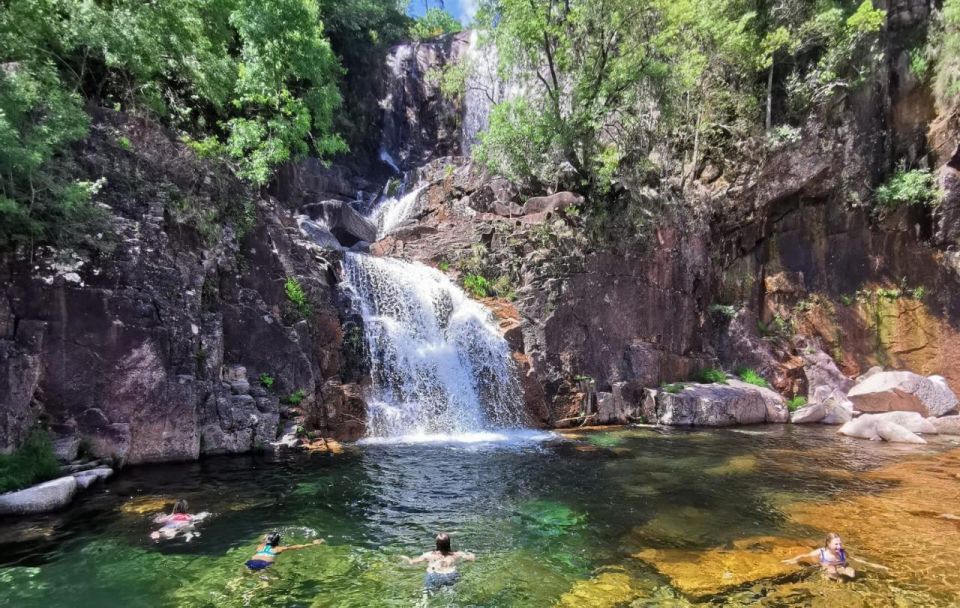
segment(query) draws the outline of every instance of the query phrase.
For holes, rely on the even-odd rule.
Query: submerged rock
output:
[[[917,412],[926,416],[941,416],[957,409],[958,400],[941,376],[926,377],[907,371],[875,372],[850,390],[847,396],[853,403],[856,410],[868,413],[895,411],[908,411]]]
[[[73,476],[81,489],[88,489],[94,482],[101,480],[105,480],[112,476],[114,472],[112,468],[104,466],[76,473]]]
[[[40,513],[57,510],[66,506],[71,502],[79,487],[78,481],[72,476],[66,476],[43,483],[21,490],[0,495],[0,515],[18,515]]]

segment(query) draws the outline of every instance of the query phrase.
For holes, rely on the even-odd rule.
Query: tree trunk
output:
[[[766,118],[765,122],[766,130],[770,131],[772,124],[772,94],[774,71],[774,64],[771,60],[771,65],[768,74],[767,89],[766,112]]]

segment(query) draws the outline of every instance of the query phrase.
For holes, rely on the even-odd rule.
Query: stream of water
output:
[[[934,518],[919,519],[945,540],[942,548],[929,547],[924,560],[904,560],[911,539],[898,534],[879,549],[851,535],[846,538],[849,553],[892,567],[890,571],[867,571],[853,583],[831,583],[798,568],[795,576],[767,579],[703,595],[686,592],[684,584],[661,571],[669,566],[636,558],[644,550],[702,551],[733,546],[742,539],[799,537],[814,545],[826,530],[791,517],[797,505],[829,508],[841,515],[864,500],[879,500],[897,490],[898,482],[875,478],[868,471],[904,460],[928,458],[956,445],[942,439],[928,446],[898,446],[838,438],[830,428],[782,426],[693,432],[635,428],[535,441],[518,439],[491,442],[348,446],[343,454],[210,458],[196,463],[135,468],[82,497],[65,513],[0,523],[0,605],[22,608],[55,606],[194,607],[252,606],[291,607],[483,606],[487,607],[749,605],[945,606],[960,603],[960,588],[937,573],[940,565],[952,573],[959,558],[956,522]],[[462,567],[462,580],[451,588],[424,599],[422,567],[405,567],[399,557],[428,549],[437,530],[450,532],[456,548],[476,551],[479,559]],[[155,544],[148,539],[150,516],[180,496],[189,500],[194,510],[213,511],[194,540]],[[322,536],[326,545],[281,556],[265,579],[247,574],[243,566],[265,531],[282,530],[291,544]],[[877,523],[864,518],[854,524],[868,534]],[[748,552],[751,561],[765,556]]]

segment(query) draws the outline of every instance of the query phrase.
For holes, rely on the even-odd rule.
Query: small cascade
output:
[[[377,227],[378,239],[382,238],[390,233],[412,215],[417,210],[418,197],[424,187],[420,186],[405,194],[386,198],[377,205],[368,216]]]
[[[344,257],[345,285],[364,321],[365,339],[370,358],[373,385],[368,400],[368,437],[390,437],[465,434],[519,426],[523,424],[521,392],[508,345],[499,332],[490,313],[478,303],[470,299],[440,272],[421,264],[351,253]]]

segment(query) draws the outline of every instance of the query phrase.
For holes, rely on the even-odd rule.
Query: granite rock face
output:
[[[673,426],[707,426],[716,427],[764,423],[768,421],[767,401],[760,391],[747,388],[730,386],[719,384],[695,384],[685,387],[677,393],[659,392],[656,398],[656,411],[657,421],[661,424]]]
[[[192,155],[173,135],[147,121],[103,110],[94,117],[92,132],[83,143],[83,167],[95,179],[104,176],[111,187],[104,190],[101,202],[109,207],[117,239],[112,253],[86,258],[71,252],[38,250],[32,266],[13,253],[0,260],[0,451],[17,446],[42,414],[51,426],[86,440],[97,457],[114,457],[120,464],[196,459],[200,454],[245,451],[276,439],[280,397],[301,390],[310,395],[340,372],[342,335],[334,269],[339,253],[321,250],[301,235],[291,214],[269,199],[261,198],[219,168]],[[182,214],[171,201],[188,196],[210,210],[222,210],[223,216],[215,226]],[[285,281],[295,278],[311,304],[307,315],[292,306],[285,292]],[[242,234],[229,209],[245,200],[257,222]],[[138,143],[131,151],[116,150],[117,132]],[[261,374],[272,378],[272,394],[259,387]],[[243,378],[228,377],[236,364],[246,368]]]
[[[908,411],[917,412],[925,416],[941,416],[955,411],[959,402],[942,377],[934,376],[928,378],[908,371],[888,371],[873,374],[852,388],[847,395],[856,410],[868,413],[891,411]]]

